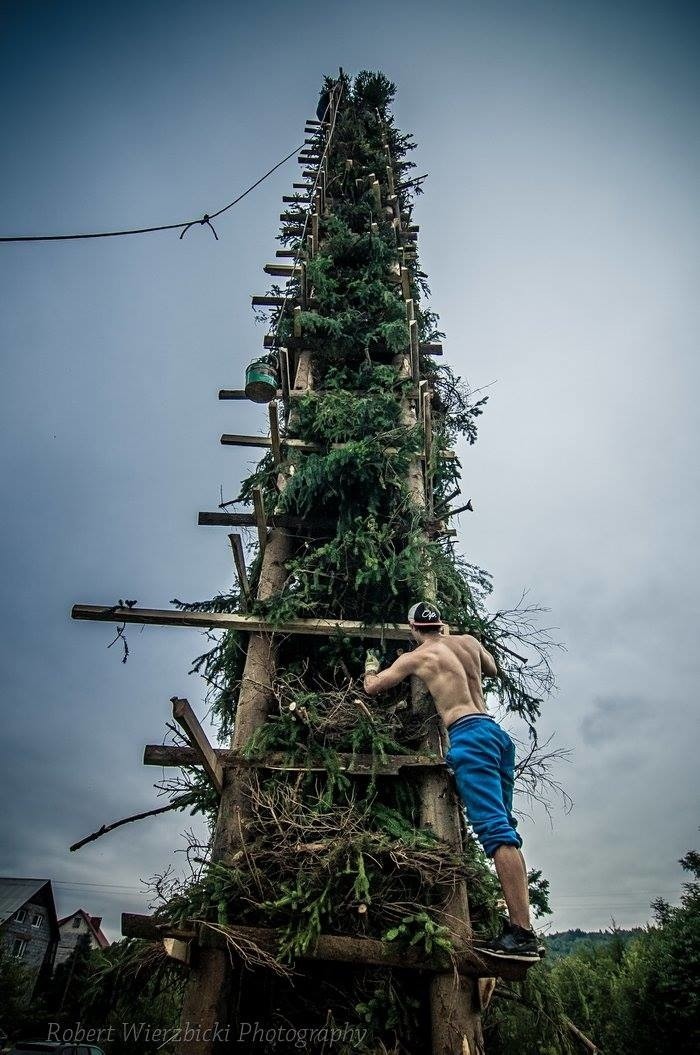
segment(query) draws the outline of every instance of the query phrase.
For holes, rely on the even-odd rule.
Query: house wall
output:
[[[30,971],[32,976],[32,990],[47,956],[50,958],[53,952],[48,909],[44,904],[30,901],[23,906],[27,913],[27,919],[21,923],[16,919],[16,914],[9,918],[0,928],[0,940],[8,953],[11,953],[15,939],[23,939],[28,942],[22,958],[18,962]],[[42,923],[39,927],[32,926],[32,918],[35,914],[42,914]]]
[[[59,943],[55,958],[55,965],[65,962],[73,953],[80,939],[85,935],[89,935],[91,948],[98,948],[99,944],[84,918],[80,914],[66,920],[59,928],[60,934]],[[73,927],[74,921],[78,921],[79,926]]]

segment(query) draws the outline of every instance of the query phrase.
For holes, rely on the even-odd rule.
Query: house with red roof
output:
[[[65,962],[72,954],[81,938],[88,936],[90,947],[94,949],[107,947],[111,944],[101,929],[102,917],[92,916],[81,907],[71,914],[58,920],[59,942],[55,957],[55,965]]]

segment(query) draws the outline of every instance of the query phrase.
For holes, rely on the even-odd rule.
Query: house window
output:
[[[41,913],[34,913],[32,916],[31,923],[32,927],[37,928],[41,926],[43,922],[44,918]]]
[[[27,920],[27,911],[25,908],[21,908],[15,913],[15,917],[16,922],[23,923]]]
[[[76,929],[80,928],[81,922],[81,918],[77,916],[73,918],[72,923],[72,929]]]
[[[19,959],[23,958],[28,942],[24,939],[15,939],[13,943],[11,953],[14,958]]]

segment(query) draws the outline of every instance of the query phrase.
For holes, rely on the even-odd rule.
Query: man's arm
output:
[[[375,674],[369,673],[364,676],[364,690],[368,695],[373,696],[392,688],[414,672],[415,665],[413,653],[407,653],[398,657],[396,661],[382,672]]]
[[[498,674],[498,668],[494,658],[479,642],[479,647],[482,675],[490,677],[496,677]]]

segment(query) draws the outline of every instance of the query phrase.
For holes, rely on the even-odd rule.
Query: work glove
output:
[[[380,667],[380,660],[376,653],[372,650],[367,650],[364,671],[365,675],[371,674],[375,675],[379,673]]]

